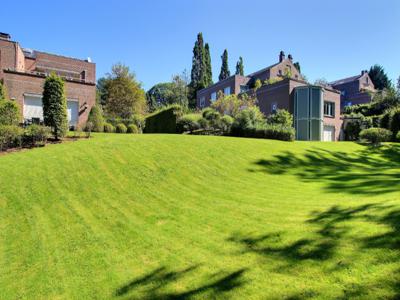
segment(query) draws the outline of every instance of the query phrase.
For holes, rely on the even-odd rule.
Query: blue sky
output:
[[[97,78],[108,72],[113,63],[124,62],[135,72],[145,89],[149,89],[153,84],[170,80],[172,75],[186,69],[190,73],[193,46],[197,33],[201,31],[206,42],[210,43],[214,81],[218,76],[221,64],[220,56],[224,49],[228,48],[230,71],[234,72],[236,62],[239,56],[244,57],[245,73],[250,73],[276,62],[280,49],[293,55],[295,61],[299,61],[303,71],[311,82],[320,77],[330,81],[354,75],[376,63],[383,65],[392,80],[400,76],[400,0],[362,1],[353,0],[317,1],[234,1],[190,0],[102,1],[43,1],[37,0],[27,2],[3,1],[0,31],[9,33],[24,47],[80,58],[91,57],[97,65]]]

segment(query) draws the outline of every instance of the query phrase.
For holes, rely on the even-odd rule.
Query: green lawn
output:
[[[329,143],[287,142],[220,137],[173,135],[137,135],[97,134],[92,139],[55,145],[0,156],[0,299],[198,299],[209,298],[258,299],[293,299],[400,298],[400,145],[388,145],[375,149],[353,143]]]

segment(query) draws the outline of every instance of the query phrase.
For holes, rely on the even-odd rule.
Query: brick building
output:
[[[217,98],[219,92],[223,92],[226,95],[233,94],[250,93],[256,97],[258,106],[263,113],[267,116],[273,113],[278,109],[285,109],[294,115],[294,125],[296,129],[296,139],[301,140],[313,140],[336,141],[340,139],[342,123],[340,116],[340,91],[334,89],[330,87],[323,87],[310,85],[305,81],[300,73],[293,64],[293,59],[291,55],[286,58],[282,50],[279,55],[279,61],[275,64],[246,76],[234,75],[197,92],[197,107],[203,108],[211,105]],[[265,84],[254,92],[253,86],[257,79],[261,80]]]
[[[371,101],[373,96],[376,91],[373,83],[366,70],[362,70],[360,75],[358,75],[338,80],[330,83],[333,88],[341,91],[341,111],[346,106],[348,106],[367,103]]]
[[[25,122],[39,122],[43,120],[42,99],[44,80],[49,73],[54,72],[64,79],[66,92],[68,117],[69,125],[72,127],[85,124],[91,108],[95,103],[96,93],[96,85],[95,64],[87,60],[83,60],[56,55],[29,49],[22,48],[18,42],[12,41],[9,34],[0,33],[0,79],[4,84],[8,92],[8,97],[20,104],[22,117]]]

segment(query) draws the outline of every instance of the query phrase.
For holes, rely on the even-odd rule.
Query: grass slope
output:
[[[164,135],[99,135],[90,139],[0,156],[0,299],[87,299],[193,299],[212,298],[261,299],[394,298],[400,296],[400,149],[398,145],[387,145],[379,149],[372,149],[353,143],[288,143],[276,141],[218,137]]]

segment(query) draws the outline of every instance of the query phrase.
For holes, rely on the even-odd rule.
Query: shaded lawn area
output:
[[[376,149],[352,143],[288,143],[276,141],[205,136],[96,134],[92,139],[0,156],[0,299],[30,298],[95,299],[227,299],[371,299],[400,297],[400,146],[391,143]]]

